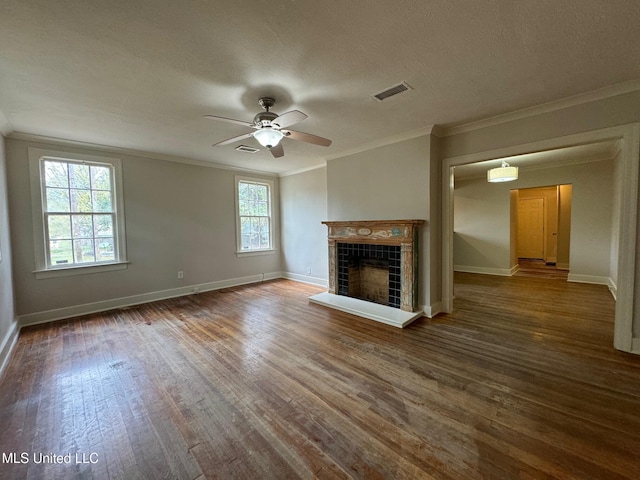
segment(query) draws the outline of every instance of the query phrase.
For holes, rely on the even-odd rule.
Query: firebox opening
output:
[[[367,257],[362,258],[354,257],[349,257],[349,296],[352,297],[385,305],[388,305],[389,293],[389,261]]]
[[[400,308],[400,247],[387,245],[352,244],[340,243],[338,247],[338,294],[397,308]]]

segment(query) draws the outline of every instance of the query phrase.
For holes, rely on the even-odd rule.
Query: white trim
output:
[[[29,168],[30,176],[32,219],[36,279],[71,275],[70,270],[78,268],[96,267],[95,271],[119,269],[121,268],[108,268],[107,265],[122,264],[127,264],[123,176],[122,177],[122,162],[120,158],[99,156],[31,147],[28,147]],[[74,264],[68,267],[60,268],[47,268],[47,236],[44,218],[44,204],[42,162],[42,158],[59,159],[63,161],[83,161],[100,164],[106,164],[110,166],[112,175],[111,179],[113,183],[112,190],[115,201],[114,210],[114,240],[118,256],[117,261],[106,264],[95,263],[86,265]],[[84,270],[78,273],[89,273]]]
[[[14,348],[17,342],[19,335],[18,321],[14,320],[11,324],[5,336],[0,345],[0,379],[9,361]]]
[[[441,136],[451,136],[473,131],[488,127],[523,119],[596,101],[633,92],[640,90],[640,78],[630,81],[604,87],[599,89],[550,102],[486,118],[471,122],[441,128],[442,132]]]
[[[11,132],[5,137],[14,139],[55,145],[90,149],[99,151],[108,154],[124,155],[149,159],[157,159],[172,162],[239,172],[256,175],[261,175],[273,177],[277,177],[278,173],[240,167],[200,160],[181,157],[120,147],[116,147],[104,145],[45,136],[20,132]]]
[[[338,159],[367,151],[418,137],[433,134],[437,136],[440,129],[434,125],[384,138],[370,142],[355,148],[343,151],[343,152],[323,157],[327,161]]]
[[[442,213],[442,294],[444,311],[450,313],[453,308],[453,178],[452,166],[460,165],[516,155],[571,146],[617,139],[622,140],[620,157],[622,185],[618,239],[618,268],[614,333],[614,347],[619,350],[630,352],[633,334],[636,258],[636,243],[638,215],[638,193],[640,145],[640,122],[625,125],[584,132],[562,137],[556,137],[535,142],[442,159],[443,165],[442,186],[443,190]]]
[[[271,248],[272,249],[253,250],[237,251],[235,252],[237,257],[253,256],[270,255],[277,253],[277,249]]]
[[[0,111],[0,134],[6,137],[11,133],[12,129],[12,127],[9,121],[2,111]]]
[[[295,175],[315,170],[323,168],[326,168],[326,161],[323,160],[323,163],[321,164],[316,165],[293,170],[291,170],[278,174],[279,177],[283,177]]]
[[[631,345],[631,349],[630,353],[640,355],[640,337],[634,337],[632,340]]]
[[[617,288],[614,281],[609,277],[588,275],[576,274],[569,273],[567,280],[568,282],[579,283],[592,284],[603,285],[607,286],[615,300],[617,297]]]
[[[124,297],[85,304],[22,315],[18,317],[20,327],[22,327],[59,320],[131,306],[208,291],[254,283],[275,279],[282,277],[281,272],[269,272],[260,274],[217,281],[171,289]]]
[[[420,307],[423,311],[425,316],[429,318],[433,318],[434,317],[443,311],[442,308],[442,303],[440,302],[436,302],[435,304],[428,306],[429,305],[424,305]]]
[[[283,278],[299,282],[317,286],[328,288],[328,280],[323,278],[309,276],[307,275],[303,275],[290,272],[282,272],[282,278]]]
[[[485,267],[470,266],[458,265],[454,265],[454,271],[458,272],[471,273],[491,275],[500,276],[512,276],[518,269],[517,267],[509,269],[504,269]]]
[[[249,177],[242,175],[234,175],[234,193],[236,232],[236,256],[248,256],[249,254],[260,255],[274,253],[275,249],[275,230],[280,226],[276,224],[274,203],[275,195],[275,183],[272,179],[268,179],[253,177]],[[268,194],[268,210],[269,232],[269,248],[241,250],[242,240],[240,216],[239,191],[239,183],[253,184],[267,186]]]
[[[43,279],[88,274],[101,272],[123,270],[128,268],[129,262],[125,261],[123,262],[114,262],[101,264],[77,265],[72,267],[58,268],[54,268],[46,270],[35,270],[34,272],[36,279]]]

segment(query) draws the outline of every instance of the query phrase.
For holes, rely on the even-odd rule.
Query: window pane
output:
[[[260,248],[269,248],[269,237],[270,239],[269,230],[269,223],[268,218],[262,216],[259,220],[259,238]]]
[[[68,187],[68,178],[67,163],[63,162],[59,162],[48,160],[44,160],[45,180],[45,185],[51,187]]]
[[[71,163],[68,165],[69,177],[69,184],[71,188],[90,189],[89,166],[85,165]]]
[[[92,191],[93,203],[93,211],[98,212],[112,212],[112,200],[110,191]]]
[[[60,188],[46,188],[46,210],[49,212],[70,212],[70,207],[69,190]]]
[[[68,264],[72,264],[73,262],[72,244],[71,240],[54,240],[49,242],[50,258],[50,262],[52,266]]]
[[[97,240],[98,244],[96,261],[111,261],[115,260],[114,239],[112,238],[101,238]]]
[[[256,210],[255,215],[263,216],[267,216],[268,214],[268,206],[267,202],[259,202],[257,203],[256,204]]]
[[[249,197],[248,193],[249,189],[249,184],[241,182],[240,182],[238,187],[239,197],[239,201],[244,202],[248,201]]]
[[[259,221],[260,219],[253,217],[251,219],[251,237],[250,241],[251,249],[260,249]]]
[[[71,239],[71,225],[70,216],[64,215],[52,215],[48,217],[49,240],[62,239]]]
[[[74,239],[85,238],[89,238],[89,239],[93,237],[93,224],[91,215],[72,215],[72,225],[73,237]]]
[[[266,202],[268,199],[268,189],[266,185],[255,185],[255,191],[256,189],[255,197],[254,197],[256,201],[261,202]]]
[[[239,200],[239,214],[242,215],[251,215],[250,205],[248,201],[245,201]]]
[[[94,236],[97,237],[113,237],[113,217],[110,215],[95,215],[93,220],[95,229]]]
[[[92,199],[89,190],[71,190],[70,194],[71,212],[90,212],[93,210],[92,205]]]
[[[242,250],[250,248],[250,240],[251,236],[250,231],[251,231],[250,218],[246,217],[241,217],[241,248]]]
[[[95,166],[91,166],[91,179],[92,189],[97,190],[111,190],[111,185],[110,168],[106,167]]]
[[[92,239],[82,239],[80,240],[74,240],[73,242],[75,258],[76,263],[80,263],[95,262],[94,243]]]

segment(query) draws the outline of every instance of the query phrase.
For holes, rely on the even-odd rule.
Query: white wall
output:
[[[215,168],[114,153],[109,154],[122,159],[128,260],[130,264],[126,270],[46,279],[35,279],[34,246],[27,148],[32,147],[99,155],[105,152],[91,149],[46,144],[7,138],[7,160],[12,241],[14,252],[14,275],[17,313],[21,320],[33,321],[47,319],[72,312],[82,312],[94,306],[97,310],[108,301],[119,299],[115,304],[159,296],[184,293],[185,288],[195,285],[210,286],[216,282],[230,283],[250,277],[261,278],[262,274],[278,275],[280,271],[280,252],[268,255],[236,257],[234,175],[239,172]],[[275,243],[279,248],[279,183],[277,178],[268,177],[275,181],[274,202],[274,223]],[[177,270],[184,270],[184,279],[177,279]],[[69,308],[83,305],[87,307],[73,310]]]
[[[508,275],[511,267],[510,252],[510,189],[508,184],[488,184],[486,178],[465,180],[456,180],[454,194],[454,264],[456,270]]]
[[[283,273],[288,277],[307,282],[323,285],[328,285],[328,256],[327,227],[320,222],[328,220],[327,211],[327,168],[324,167],[301,173],[280,178],[282,230],[281,228]]]
[[[14,292],[12,274],[12,267],[9,218],[8,209],[7,183],[5,149],[5,138],[0,134],[0,374],[6,362],[13,343],[17,337],[16,318],[14,303]]]
[[[439,231],[432,221],[438,222],[438,218],[432,218],[431,207],[439,211],[438,205],[432,205],[431,194],[435,191],[431,186],[432,181],[439,185],[439,175],[432,172],[432,139],[429,134],[379,147],[359,153],[328,161],[327,169],[328,219],[333,221],[348,220],[421,219],[427,221],[420,231],[419,262],[419,280],[420,284],[419,303],[424,306],[428,314],[438,310],[436,303],[439,299],[432,292],[438,290],[431,277],[432,272],[438,272],[438,266],[434,263],[430,270],[430,257],[432,249],[431,232],[439,236]],[[439,165],[435,159],[435,166]]]
[[[571,239],[570,244],[570,274],[574,280],[596,277],[605,282],[615,274],[611,269],[611,254],[612,244],[616,239],[612,238],[612,212],[614,196],[614,160],[533,170],[521,169],[519,179],[513,182],[490,184],[483,178],[457,181],[454,193],[454,264],[461,267],[473,267],[481,271],[495,269],[494,273],[508,274],[511,267],[510,252],[510,190],[572,183]]]

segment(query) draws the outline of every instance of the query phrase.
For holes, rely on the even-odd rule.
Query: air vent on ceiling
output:
[[[257,148],[252,147],[244,145],[239,145],[241,146],[236,147],[236,150],[241,152],[250,153],[255,153],[259,151],[259,149]]]
[[[388,98],[407,91],[413,88],[405,82],[401,83],[393,86],[386,89],[385,90],[373,95],[373,97],[380,101],[382,101]]]

